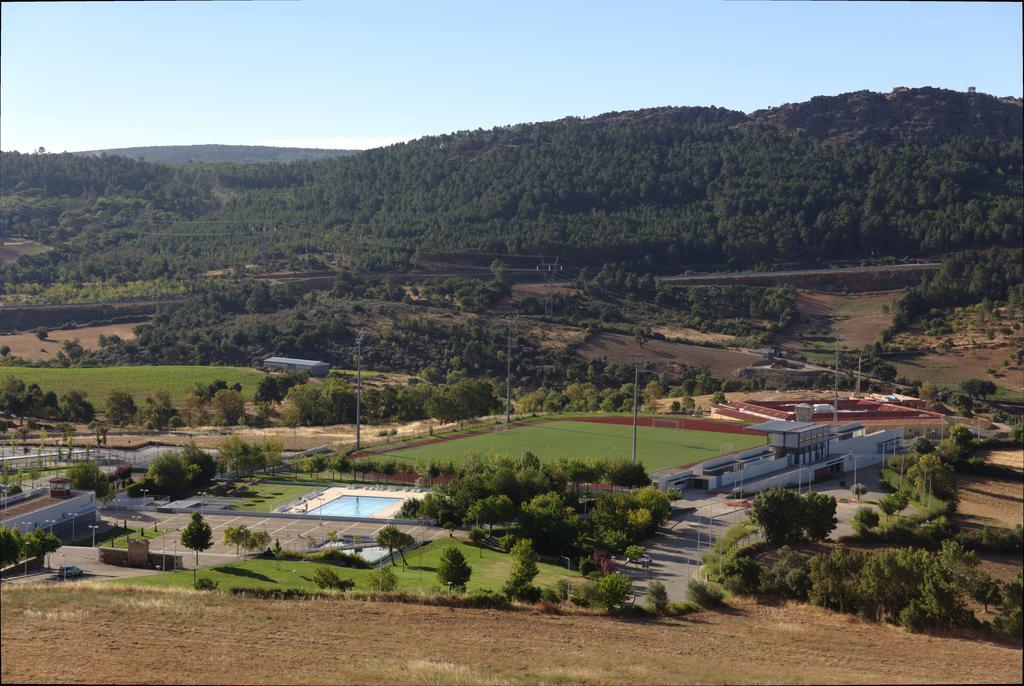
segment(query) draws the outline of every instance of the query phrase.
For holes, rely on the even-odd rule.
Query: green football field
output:
[[[501,454],[517,457],[528,449],[543,460],[556,460],[560,458],[631,458],[633,427],[625,425],[569,421],[554,421],[545,423],[483,433],[430,444],[411,444],[407,448],[386,452],[386,456],[406,461],[459,460],[468,453]],[[637,431],[637,458],[649,470],[690,465],[722,454],[763,444],[766,438],[726,433],[656,427],[639,427]]]

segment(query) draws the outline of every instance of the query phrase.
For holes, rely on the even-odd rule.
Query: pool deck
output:
[[[330,487],[318,496],[292,508],[288,511],[292,513],[301,513],[310,512],[321,506],[342,496],[374,497],[400,499],[397,503],[374,513],[371,517],[384,519],[395,518],[405,500],[421,498],[427,493],[396,488],[392,489],[383,486],[376,488]]]

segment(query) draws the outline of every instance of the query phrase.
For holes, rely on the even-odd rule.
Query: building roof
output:
[[[769,421],[763,423],[750,426],[746,428],[759,431],[775,433],[801,433],[821,428],[828,425],[819,423],[809,422],[777,421]]]
[[[263,360],[264,364],[271,363],[296,365],[305,366],[315,366],[322,365],[329,366],[327,363],[320,361],[301,359],[282,357],[270,357]]]

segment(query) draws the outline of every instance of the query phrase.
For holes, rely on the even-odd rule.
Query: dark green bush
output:
[[[692,601],[705,608],[712,608],[722,606],[724,599],[724,595],[721,589],[713,583],[692,579],[688,585],[688,593]]]
[[[195,590],[212,591],[218,589],[218,582],[212,579],[206,578],[200,578],[195,581],[194,586]]]

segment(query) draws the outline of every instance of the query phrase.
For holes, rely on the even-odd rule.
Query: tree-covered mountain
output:
[[[306,148],[242,145],[203,144],[204,145],[173,145],[132,147],[82,151],[71,153],[75,155],[95,157],[105,155],[127,157],[153,163],[182,164],[191,163],[226,163],[239,164],[329,159],[357,154],[360,150]]]
[[[530,254],[560,255],[578,268],[616,262],[647,273],[716,266],[750,267],[782,262],[814,263],[840,258],[929,255],[956,250],[1021,245],[1024,215],[1020,100],[933,89],[908,89],[885,95],[858,92],[747,114],[716,108],[660,108],[432,136],[337,159],[283,163],[169,167],[124,158],[4,153],[0,157],[3,231],[41,240],[55,249],[5,265],[1,273],[5,291],[43,288],[46,284],[190,278],[201,271],[251,265],[266,271],[328,264],[395,268],[440,251],[487,263],[496,257]]]

